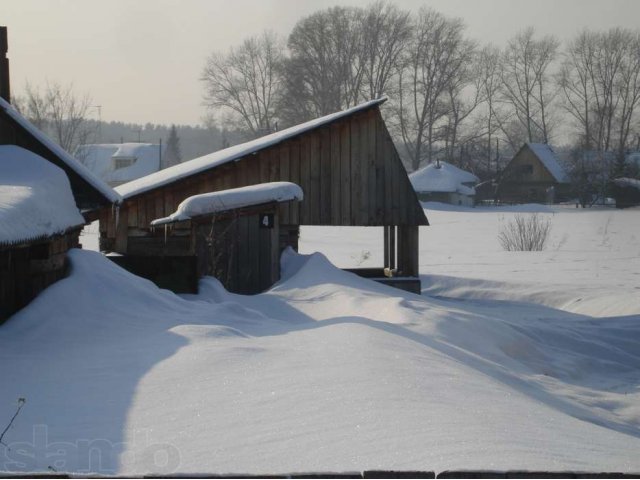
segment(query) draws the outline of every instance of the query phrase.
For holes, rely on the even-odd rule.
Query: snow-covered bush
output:
[[[502,228],[498,235],[498,239],[503,248],[508,251],[539,251],[543,250],[547,241],[551,228],[551,220],[541,217],[537,212],[527,216],[518,214]]]

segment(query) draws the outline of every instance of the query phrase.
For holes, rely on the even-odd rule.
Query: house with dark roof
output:
[[[500,174],[497,189],[497,197],[501,202],[510,203],[553,203],[567,197],[569,193],[570,183],[568,175],[551,147],[547,144],[531,143],[525,143]]]
[[[204,247],[213,243],[195,238],[189,220],[175,222],[168,228],[153,226],[154,220],[167,218],[179,209],[181,203],[193,196],[273,182],[290,182],[301,187],[304,197],[301,201],[288,201],[277,204],[277,216],[264,226],[277,232],[276,259],[288,245],[297,250],[300,225],[351,226],[383,226],[384,264],[378,268],[357,270],[358,274],[419,293],[418,250],[419,227],[429,224],[378,109],[385,99],[378,99],[168,168],[116,187],[123,200],[117,220],[108,209],[103,209],[100,218],[100,250],[121,254],[119,262],[133,272],[150,278],[166,288],[181,289],[175,283],[180,275],[193,278],[202,274],[196,269]],[[254,245],[255,235],[242,226],[235,243],[227,252],[230,275],[254,277],[262,274],[261,263]],[[227,283],[233,292],[256,293],[256,289],[241,281]],[[257,217],[265,221],[267,211],[255,205]],[[269,278],[279,279],[279,263],[275,262],[273,275]],[[180,285],[194,285],[190,280]]]

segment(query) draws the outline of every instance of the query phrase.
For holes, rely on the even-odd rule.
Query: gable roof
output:
[[[136,143],[131,142],[118,144],[89,144],[79,146],[75,153],[76,157],[82,159],[84,165],[102,180],[108,183],[125,183],[151,174],[160,170],[160,144]],[[133,164],[126,167],[115,169],[113,161],[118,158],[135,160]]]
[[[85,222],[75,203],[68,178],[63,170],[30,151],[15,145],[0,145],[0,229],[0,245],[13,245],[32,241],[63,233],[71,228],[83,226]]]
[[[446,162],[440,161],[439,166],[435,163],[431,163],[409,175],[409,178],[413,187],[416,192],[436,192],[453,193],[455,192],[466,195],[475,195],[475,188],[463,184],[468,183],[475,184],[479,182],[479,178],[473,174],[452,165]]]
[[[548,144],[536,143],[526,143],[526,145],[542,163],[544,166],[558,183],[569,183],[569,179],[564,169],[559,162],[552,148]]]
[[[36,144],[38,150],[34,152],[62,169],[67,173],[77,205],[82,209],[89,209],[98,204],[104,205],[108,204],[119,203],[122,199],[119,194],[97,177],[93,173],[54,142],[24,117],[10,104],[0,97],[0,108],[13,123]],[[82,195],[78,190],[83,189],[88,195]],[[19,145],[30,149],[26,145]]]
[[[155,173],[119,186],[114,189],[125,199],[163,186],[238,159],[307,132],[318,128],[340,119],[382,104],[388,99],[385,97],[364,103],[343,111],[335,113],[294,126],[284,130],[267,135],[251,141],[230,147],[159,171]]]

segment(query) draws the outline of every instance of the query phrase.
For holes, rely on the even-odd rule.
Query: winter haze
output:
[[[245,38],[269,28],[285,37],[302,17],[333,5],[364,6],[371,2],[364,0],[343,0],[339,2],[283,0],[248,1],[144,0],[133,2],[120,0],[104,1],[71,1],[3,0],[0,4],[0,23],[9,27],[9,51],[13,91],[20,92],[27,81],[39,85],[47,80],[73,84],[80,91],[89,92],[95,104],[102,105],[102,119],[141,123],[199,124],[206,111],[202,105],[203,88],[199,79],[207,56],[214,50],[225,51]],[[501,46],[512,36],[527,26],[534,26],[539,34],[554,34],[562,41],[570,38],[583,28],[606,30],[615,26],[636,28],[640,12],[640,3],[633,0],[539,0],[534,2],[509,0],[466,1],[462,0],[397,0],[392,3],[414,12],[425,4],[448,16],[460,17],[466,23],[468,36],[482,43],[490,42]]]

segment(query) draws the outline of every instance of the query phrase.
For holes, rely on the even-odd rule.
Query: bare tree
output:
[[[265,32],[259,36],[248,38],[238,47],[231,48],[227,54],[216,52],[211,54],[206,63],[201,79],[205,85],[205,105],[210,109],[230,114],[230,119],[234,120],[238,127],[247,131],[253,138],[274,131],[276,119],[275,105],[281,84],[279,68],[284,56],[284,42],[272,32]]]
[[[487,172],[492,172],[492,160],[494,153],[492,150],[494,135],[499,129],[500,121],[504,117],[500,109],[501,67],[501,54],[499,49],[491,45],[487,45],[480,51],[478,61],[478,73],[484,106],[482,121],[484,125],[483,132],[486,137],[486,143],[485,168]],[[495,156],[498,153],[496,148]]]
[[[363,96],[369,99],[375,99],[389,93],[393,77],[397,71],[402,52],[411,37],[411,21],[410,12],[402,10],[392,4],[380,0],[371,4],[364,12],[361,23],[363,42]]]
[[[587,152],[578,156],[580,160],[575,167],[580,171],[579,177],[591,182],[587,177],[596,174],[603,189],[610,172],[610,157],[607,152],[614,151],[618,170],[623,170],[625,157],[636,115],[640,94],[640,34],[628,30],[614,28],[606,32],[583,31],[571,42],[565,52],[559,78],[559,84],[562,90],[565,109],[574,121],[578,140],[578,147]]]
[[[412,38],[406,49],[398,79],[399,91],[396,115],[399,131],[413,170],[417,169],[424,160],[431,161],[435,159],[435,145],[438,138],[438,124],[449,112],[450,100],[448,96],[450,86],[457,83],[460,76],[464,76],[465,65],[469,60],[474,48],[474,44],[463,37],[464,25],[460,19],[450,19],[431,9],[422,7],[414,21]]]
[[[16,107],[37,127],[46,133],[59,145],[65,150],[72,153],[76,151],[77,147],[92,141],[96,134],[95,124],[89,121],[88,117],[92,101],[88,94],[77,94],[72,84],[64,86],[58,83],[47,83],[42,89],[27,83],[24,96],[19,96],[15,100]]]
[[[286,123],[297,123],[303,120],[331,113],[357,104],[362,98],[362,90],[364,71],[363,57],[362,10],[357,8],[333,7],[315,13],[299,21],[289,36],[288,45],[290,56],[283,66],[284,90],[279,109]]]
[[[463,129],[467,120],[480,104],[484,102],[485,96],[482,73],[482,65],[480,61],[480,55],[474,50],[469,49],[467,53],[468,57],[461,68],[459,74],[453,78],[446,89],[446,96],[448,103],[448,111],[444,118],[446,122],[443,126],[443,133],[445,157],[448,161],[463,167],[465,162],[462,152],[466,144],[474,141],[484,133],[473,124],[469,124]]]
[[[517,123],[522,127],[527,142],[541,141],[547,144],[550,140],[552,124],[550,124],[549,107],[555,95],[555,91],[548,68],[556,58],[559,45],[558,41],[552,36],[547,36],[539,40],[534,39],[535,33],[534,28],[527,28],[510,40],[504,52],[502,70],[503,101],[508,104]],[[513,138],[513,134],[505,127],[504,132],[510,139],[514,148],[522,140]]]
[[[630,132],[640,98],[640,34],[636,32],[625,31],[623,36],[625,40],[624,56],[619,75],[615,85],[615,93],[618,98],[617,102],[616,127],[615,137],[616,141],[616,169],[618,173],[623,174],[624,170],[626,152],[629,146]]]

